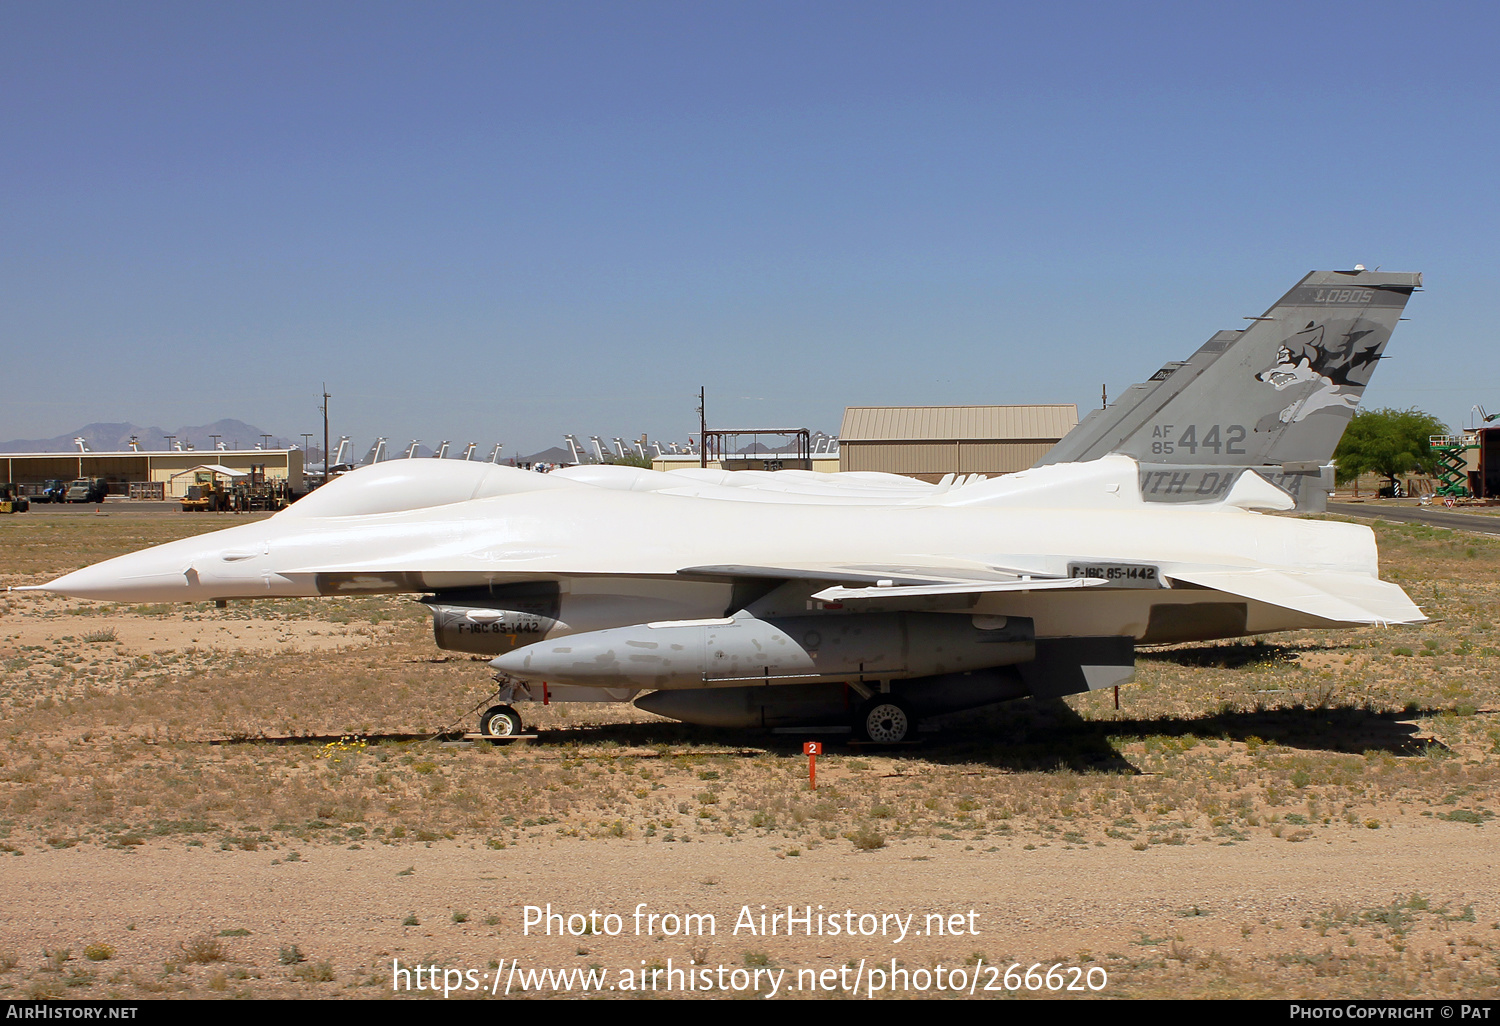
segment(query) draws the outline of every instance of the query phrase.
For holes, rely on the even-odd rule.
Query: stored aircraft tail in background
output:
[[[1169,362],[1147,381],[1131,387],[1116,403],[1090,414],[1036,464],[1091,461],[1109,453],[1128,454],[1140,463],[1142,497],[1148,501],[1177,502],[1212,501],[1222,497],[1245,469],[1253,469],[1293,496],[1299,510],[1322,510],[1332,486],[1331,458],[1412,292],[1421,287],[1421,274],[1371,271],[1358,267],[1352,271],[1313,271],[1245,329],[1220,331],[1184,362]]]

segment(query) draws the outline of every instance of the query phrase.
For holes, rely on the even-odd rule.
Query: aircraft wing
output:
[[[1399,586],[1360,574],[1329,572],[1307,572],[1261,569],[1171,570],[1166,575],[1171,579],[1306,613],[1335,622],[1377,624],[1424,622],[1426,618]]]
[[[807,597],[831,606],[843,606],[863,612],[934,611],[960,612],[973,607],[984,594],[1062,589],[1079,589],[1108,583],[1101,579],[1058,577],[1015,569],[985,568],[962,566],[915,566],[904,564],[887,566],[861,565],[744,566],[736,565],[690,567],[680,571],[684,574],[754,578],[799,582],[814,589]]]
[[[880,610],[956,608],[971,606],[984,594],[1089,588],[1106,584],[1106,580],[1038,575],[1019,570],[987,570],[942,566],[729,566],[684,567],[681,573],[826,582],[830,585],[810,595],[819,601]],[[1172,580],[1302,612],[1334,622],[1378,624],[1423,622],[1426,618],[1399,586],[1358,573],[1249,569],[1179,569],[1165,574]]]

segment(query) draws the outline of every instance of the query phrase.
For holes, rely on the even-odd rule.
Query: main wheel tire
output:
[[[894,744],[909,740],[916,730],[916,721],[905,703],[888,695],[877,695],[865,704],[855,725],[856,736],[873,743]]]
[[[517,736],[523,732],[523,725],[521,717],[512,707],[505,705],[498,705],[487,710],[480,719],[479,733],[487,737],[500,738]]]

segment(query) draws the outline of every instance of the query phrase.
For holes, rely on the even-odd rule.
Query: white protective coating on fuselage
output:
[[[427,591],[524,581],[558,581],[567,595],[576,590],[602,596],[574,630],[592,630],[662,617],[723,616],[730,586],[677,576],[684,568],[705,566],[918,568],[929,575],[950,567],[957,578],[993,570],[1066,577],[1069,562],[1147,563],[1163,569],[1271,569],[1377,577],[1374,537],[1366,527],[1264,516],[1229,506],[1147,506],[1134,490],[1134,462],[1118,459],[1055,469],[1016,483],[1010,504],[997,501],[995,482],[980,482],[990,501],[959,505],[911,502],[743,501],[604,487],[486,465],[408,461],[355,472],[269,520],[164,545],[78,570],[44,587],[58,593],[121,601],[189,601],[320,595],[319,575],[342,575],[348,591]],[[1088,589],[1087,593],[1026,592],[984,596],[971,611],[1035,617],[1042,636],[1125,634],[1140,637],[1153,604],[1202,601],[1206,591]],[[1304,613],[1251,601],[1247,631],[1267,631],[1327,623]],[[366,497],[387,512],[357,512]]]

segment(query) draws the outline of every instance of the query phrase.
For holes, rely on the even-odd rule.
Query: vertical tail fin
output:
[[[1253,468],[1295,496],[1299,509],[1322,509],[1331,480],[1325,469],[1411,294],[1421,286],[1421,275],[1360,269],[1312,272],[1244,330],[1218,332],[1185,362],[1168,363],[1148,381],[1132,387],[1113,405],[1090,415],[1037,464],[1094,460],[1110,452],[1128,454],[1141,463],[1143,496],[1150,501],[1209,501],[1222,497],[1242,469]]]

